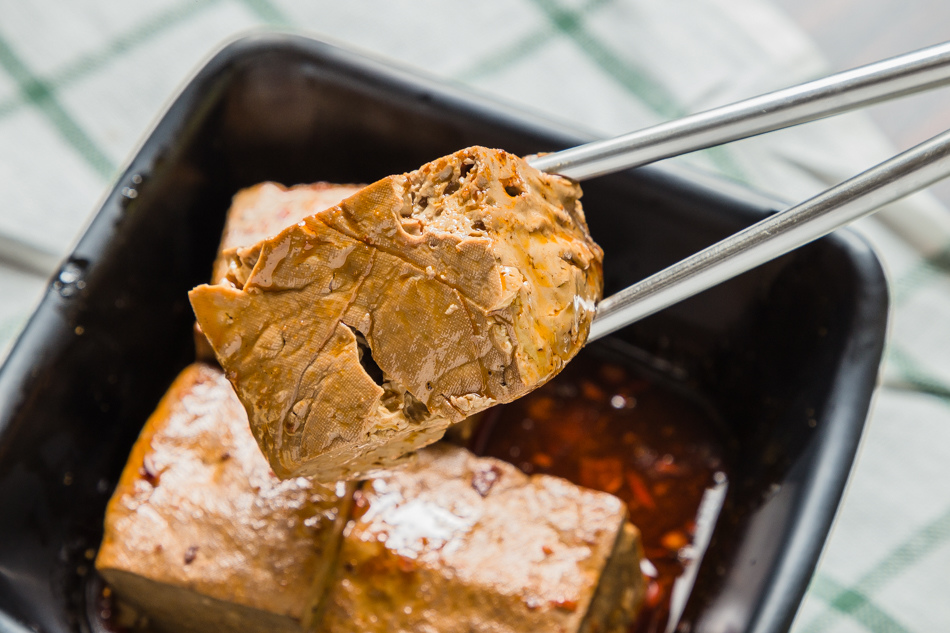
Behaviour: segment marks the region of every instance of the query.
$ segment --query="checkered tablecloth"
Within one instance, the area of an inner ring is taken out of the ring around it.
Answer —
[[[11,342],[45,287],[47,277],[70,247],[125,160],[179,86],[222,42],[253,27],[270,26],[299,30],[394,59],[607,136],[822,75],[828,70],[810,43],[765,0],[487,0],[473,3],[427,0],[360,0],[352,2],[277,0],[0,0],[0,350]],[[798,633],[908,631],[927,633],[950,629],[950,226],[950,214],[925,193],[898,204],[858,226],[878,250],[891,280],[893,311],[883,379],[845,503],[794,629]],[[716,171],[787,200],[800,200],[887,157],[893,151],[863,115],[848,115],[677,159]]]

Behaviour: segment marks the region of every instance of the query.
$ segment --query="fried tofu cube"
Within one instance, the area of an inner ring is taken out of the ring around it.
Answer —
[[[358,478],[398,463],[403,456],[440,438],[448,426],[493,405],[516,399],[552,378],[584,345],[602,288],[602,251],[590,237],[581,205],[579,185],[563,177],[542,173],[520,158],[500,150],[472,147],[428,163],[414,172],[384,178],[330,207],[251,247],[228,250],[225,282],[195,287],[189,295],[199,323],[248,412],[251,428],[278,477],[309,476],[321,481]]]
[[[225,225],[212,271],[211,284],[217,284],[226,279],[230,258],[224,254],[236,248],[249,246],[274,235],[318,211],[334,206],[361,189],[363,185],[352,185],[321,182],[287,187],[271,182],[265,182],[239,191],[235,196],[227,213]],[[196,323],[194,337],[197,360],[215,363],[215,354],[205,335]]]
[[[303,479],[279,480],[270,469],[250,431],[244,410],[220,369],[199,363],[187,367],[176,379],[141,432],[107,508],[104,537],[95,565],[117,596],[147,616],[150,628],[158,631],[296,633],[312,625],[328,583],[351,502],[351,488],[344,484],[327,488]]]
[[[229,208],[216,259],[213,266],[212,283],[218,283],[226,278],[230,258],[224,254],[232,249],[250,246],[275,235],[315,213],[336,205],[360,190],[364,186],[321,182],[287,187],[271,182],[264,182],[240,191],[235,195]]]
[[[479,458],[464,449],[438,443],[418,452],[418,459],[403,468],[367,481],[357,495],[355,518],[347,527],[338,562],[336,581],[330,591],[320,633],[367,632],[477,632],[508,633],[523,632],[604,633],[625,631],[643,600],[645,585],[639,566],[642,553],[638,531],[626,519],[625,505],[613,495],[578,487],[563,479],[543,475],[527,476],[513,466],[491,458]]]

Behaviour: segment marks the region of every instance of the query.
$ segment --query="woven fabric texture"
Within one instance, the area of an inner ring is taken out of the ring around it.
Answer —
[[[416,0],[364,0],[360,2],[269,0],[70,0],[0,1],[0,281],[0,351],[12,343],[61,260],[149,127],[193,70],[227,40],[258,26],[293,29],[390,59],[605,136],[612,135],[820,76],[830,72],[811,43],[765,0],[486,0],[473,4]],[[917,194],[855,227],[873,244],[885,266],[893,294],[890,331],[882,377],[859,458],[835,528],[793,628],[797,632],[934,632],[950,626],[950,365],[950,215],[929,194]],[[863,114],[851,114],[677,158],[788,201],[799,201],[886,158],[895,151]]]

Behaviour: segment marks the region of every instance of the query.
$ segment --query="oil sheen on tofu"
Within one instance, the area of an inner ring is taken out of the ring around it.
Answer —
[[[398,463],[405,454],[438,440],[448,426],[493,405],[514,400],[553,377],[583,346],[602,290],[602,250],[591,240],[580,203],[581,188],[570,180],[537,171],[521,159],[500,150],[472,147],[429,163],[414,172],[383,178],[326,210],[315,208],[312,216],[255,245],[226,251],[227,275],[222,283],[198,286],[189,294],[198,322],[247,411],[255,437],[278,477],[308,476],[323,481],[355,478]]]
[[[497,459],[476,457],[464,449],[441,443],[421,450],[415,463],[367,481],[358,494],[353,520],[347,527],[319,633],[395,633],[471,631],[499,633],[546,632],[575,633],[623,633],[641,605],[645,586],[640,570],[641,548],[639,531],[628,522],[625,504],[612,495],[582,488],[560,478],[543,475],[527,476],[513,466]]]
[[[106,512],[103,540],[95,566],[119,598],[147,616],[150,630],[159,633],[301,633],[318,617],[319,606],[328,585],[339,540],[350,509],[352,487],[344,484],[324,487],[302,478],[282,481],[272,474],[248,428],[245,412],[219,368],[196,362],[183,370],[146,423],[130,455]]]

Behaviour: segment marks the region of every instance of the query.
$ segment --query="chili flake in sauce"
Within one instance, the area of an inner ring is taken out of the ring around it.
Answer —
[[[632,631],[642,633],[665,630],[673,582],[684,572],[692,557],[697,513],[705,491],[724,480],[724,448],[710,414],[692,401],[618,363],[600,361],[596,356],[582,354],[552,381],[519,400],[488,412],[472,443],[475,452],[509,461],[525,472],[557,475],[583,486],[612,493],[627,502],[631,521],[641,530],[645,555],[643,571],[650,578],[645,605]]]

